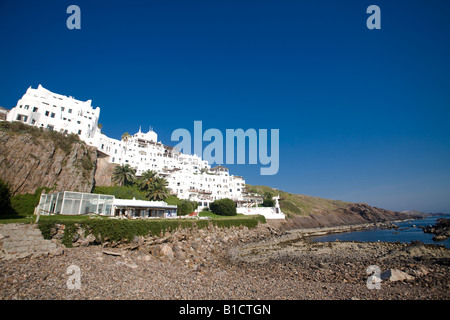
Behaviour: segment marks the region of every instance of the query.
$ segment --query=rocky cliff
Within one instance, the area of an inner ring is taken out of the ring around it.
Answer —
[[[350,203],[346,208],[337,208],[334,210],[330,210],[311,212],[304,215],[291,216],[286,222],[283,227],[283,229],[315,228],[322,227],[328,227],[363,224],[378,222],[383,222],[407,219],[407,215],[401,213],[379,208],[373,207],[363,203]]]
[[[282,211],[287,215],[287,220],[279,227],[285,230],[290,229],[329,227],[352,225],[399,220],[410,218],[412,217],[407,214],[374,207],[364,203],[352,203],[343,201],[326,199],[322,198],[290,193],[264,186],[258,186],[246,185],[247,191],[262,194],[268,193],[280,196],[280,206]]]
[[[97,157],[96,149],[88,146],[75,135],[65,135],[55,132],[36,128],[17,123],[0,122],[0,178],[10,185],[10,189],[13,194],[34,193],[38,187],[47,187],[57,191],[67,190],[85,192],[89,192],[93,189]]]
[[[114,169],[114,168],[119,165],[112,163],[109,162],[109,157],[104,155],[98,154],[96,165],[95,180],[95,185],[100,186],[113,186],[114,184],[112,180],[112,177]]]

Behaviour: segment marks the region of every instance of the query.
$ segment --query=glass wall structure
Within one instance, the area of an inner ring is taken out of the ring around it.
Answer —
[[[61,192],[50,194],[42,194],[40,200],[38,207],[40,214],[59,214],[70,215],[95,214],[111,216],[112,214],[114,196],[97,194],[86,193],[67,191]]]

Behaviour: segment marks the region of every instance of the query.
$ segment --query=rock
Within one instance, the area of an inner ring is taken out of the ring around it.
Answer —
[[[442,241],[447,239],[449,237],[445,234],[439,234],[441,235],[437,235],[433,236],[432,240],[435,241]]]
[[[78,242],[80,246],[85,247],[86,247],[94,243],[96,239],[94,235],[90,234],[88,236],[84,237],[80,237],[77,242]]]
[[[161,246],[159,245],[153,245],[148,247],[149,252],[152,256],[157,257],[160,255]]]
[[[429,270],[423,266],[419,266],[419,268],[415,270],[412,271],[415,276],[417,277],[421,277],[427,275],[429,272]]]
[[[145,259],[143,260],[147,262],[150,261],[152,256],[150,255],[144,255],[143,259]]]
[[[103,254],[116,256],[122,256],[123,254],[122,252],[118,252],[110,251],[103,250],[103,252],[102,250]]]
[[[97,159],[97,152],[95,147],[87,146],[83,141],[72,141],[63,137],[57,141],[48,136],[44,131],[42,133],[36,132],[32,134],[21,132],[13,132],[2,130],[0,134],[0,172],[2,172],[2,179],[10,184],[10,188],[15,194],[34,193],[38,187],[54,188],[53,191],[74,190],[82,192],[90,192],[94,185],[95,166]]]
[[[174,246],[173,249],[174,255],[177,259],[184,260],[186,257],[186,255],[184,251],[178,246]]]
[[[430,226],[420,227],[422,228],[424,233],[430,233],[435,235],[433,238],[434,241],[439,241],[446,240],[450,235],[450,219],[442,218],[438,219],[434,226],[428,225]]]
[[[167,244],[163,244],[161,247],[160,251],[160,255],[161,255],[165,256],[169,258],[173,258],[174,256],[174,254],[172,248]]]
[[[117,260],[116,265],[123,265],[131,268],[134,269],[138,268],[138,265],[134,263],[135,262],[130,263],[119,261],[118,262]]]
[[[382,273],[381,273],[380,277],[382,281],[384,281],[388,280],[392,282],[409,280],[413,280],[415,278],[414,277],[404,272],[397,269],[390,269],[386,271]]]

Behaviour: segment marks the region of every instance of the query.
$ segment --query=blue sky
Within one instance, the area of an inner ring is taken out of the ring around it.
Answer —
[[[243,175],[248,183],[267,185],[291,192],[368,204],[394,210],[414,209],[429,212],[450,212],[450,61],[449,20],[450,2],[441,0],[425,1],[372,0],[316,1],[105,1],[55,1],[0,1],[0,106],[12,108],[29,86],[36,87],[39,83],[51,91],[84,100],[92,99],[93,105],[101,108],[100,120],[105,134],[118,139],[125,131],[132,133],[152,126],[164,144],[175,145],[170,140],[171,133],[179,127],[193,131],[194,120],[202,120],[204,129],[217,128],[225,134],[225,129],[280,129],[280,170],[274,177],[259,175],[260,165],[227,165],[233,174]],[[81,8],[81,30],[68,30],[66,8],[73,3]],[[381,30],[368,30],[366,8],[373,3],[381,8]]]

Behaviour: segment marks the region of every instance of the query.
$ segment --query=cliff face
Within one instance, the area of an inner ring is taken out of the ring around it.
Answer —
[[[95,181],[95,185],[100,186],[113,186],[112,178],[113,172],[117,164],[111,163],[109,161],[109,157],[105,156],[98,155],[96,164]]]
[[[97,156],[96,149],[88,146],[73,135],[67,137],[58,133],[26,126],[22,124],[1,122],[0,131],[0,178],[9,183],[12,194],[34,193],[37,188],[42,187],[54,188],[53,191],[69,191],[91,192],[93,187]]]

